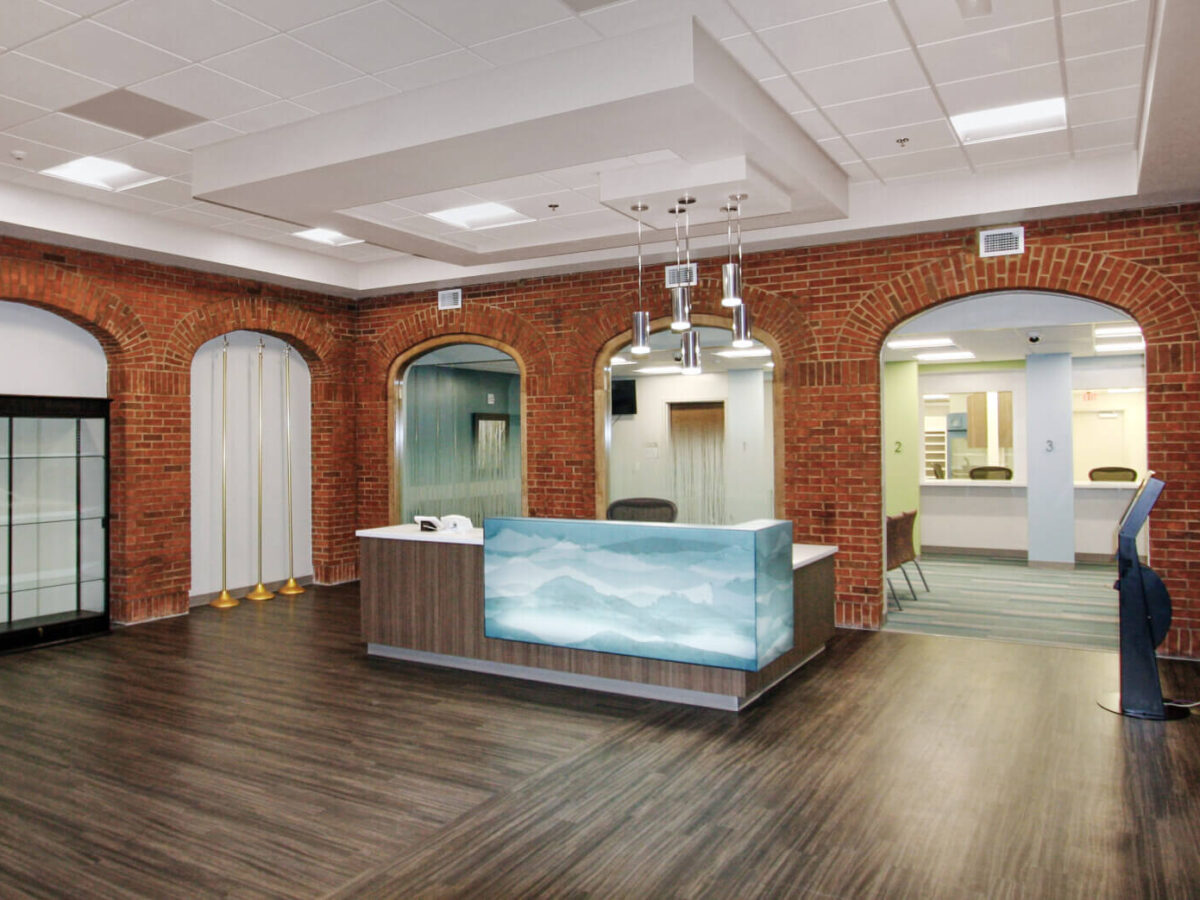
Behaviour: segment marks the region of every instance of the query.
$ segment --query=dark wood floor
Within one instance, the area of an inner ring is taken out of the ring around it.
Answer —
[[[1176,724],[1125,720],[1098,709],[1095,697],[1116,685],[1116,657],[1110,653],[900,634],[839,632],[828,653],[741,716],[368,659],[358,639],[357,590],[351,586],[129,628],[86,642],[0,657],[0,897],[947,897],[1195,897],[1200,895],[1200,716]],[[1165,683],[1180,697],[1200,698],[1200,666],[1173,662],[1162,664]]]

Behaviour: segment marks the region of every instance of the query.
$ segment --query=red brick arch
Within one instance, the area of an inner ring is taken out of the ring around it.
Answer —
[[[866,420],[853,425],[861,440],[856,450],[842,450],[840,481],[853,490],[859,501],[845,506],[807,503],[792,510],[793,516],[836,531],[841,549],[838,606],[839,623],[864,627],[879,627],[884,607],[882,568],[882,461],[878,438],[881,430],[879,353],[886,336],[901,322],[943,303],[986,292],[1045,291],[1097,300],[1131,315],[1141,325],[1146,341],[1149,466],[1167,474],[1172,487],[1157,507],[1150,540],[1166,559],[1177,549],[1178,566],[1163,573],[1176,601],[1175,624],[1161,651],[1194,656],[1200,645],[1200,567],[1195,514],[1188,509],[1188,498],[1200,494],[1200,474],[1195,474],[1196,441],[1179,427],[1181,393],[1187,384],[1200,388],[1200,366],[1192,351],[1200,335],[1197,313],[1180,287],[1150,267],[1123,258],[1061,246],[1033,246],[1020,256],[985,259],[961,252],[915,266],[865,294],[846,314],[833,341],[822,348],[828,358],[806,374],[817,385],[823,377],[829,395],[805,412],[814,426],[788,439],[834,429],[847,405],[846,396],[867,397]],[[789,464],[795,471],[818,469],[803,451],[792,454]],[[795,494],[812,496],[817,486],[796,482]]]

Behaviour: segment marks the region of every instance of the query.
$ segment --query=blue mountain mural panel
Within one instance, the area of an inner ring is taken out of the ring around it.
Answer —
[[[791,524],[776,520],[755,529],[553,519],[493,518],[484,521],[484,587],[485,633],[488,637],[753,671],[763,667],[793,646],[794,628],[791,558]]]

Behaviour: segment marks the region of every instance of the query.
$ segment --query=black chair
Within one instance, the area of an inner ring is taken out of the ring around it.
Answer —
[[[606,519],[611,520],[632,521],[675,522],[677,514],[677,507],[675,503],[666,499],[637,497],[617,500],[608,505]]]
[[[1091,469],[1088,474],[1089,480],[1093,482],[1137,482],[1137,471],[1131,468],[1119,466],[1104,466]]]
[[[970,469],[968,474],[970,479],[975,480],[1012,480],[1013,472],[1011,468],[1000,466],[977,466]]]
[[[930,589],[916,557],[913,537],[917,510],[886,517],[886,555],[885,578],[898,609],[903,612],[903,607],[886,572],[899,568],[907,582],[914,601],[917,599],[912,583],[902,564],[910,561],[916,566],[926,591]]]

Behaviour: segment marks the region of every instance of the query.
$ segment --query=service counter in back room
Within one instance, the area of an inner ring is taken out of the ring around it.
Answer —
[[[973,481],[965,480],[924,481],[920,489],[921,504],[918,525],[922,550],[927,551],[1024,556],[1029,550],[1029,530],[1026,484],[1008,481]],[[1099,482],[1076,482],[1074,489],[1075,554],[1078,562],[1099,562],[1113,559],[1116,549],[1115,534],[1118,521],[1137,487],[1135,483]],[[1139,551],[1147,553],[1146,534],[1139,535]]]
[[[834,547],[791,544],[791,523],[763,520],[730,526],[503,518],[486,520],[485,528],[461,532],[422,532],[415,524],[360,530],[363,637],[373,655],[730,710],[740,710],[821,651],[834,629]]]

